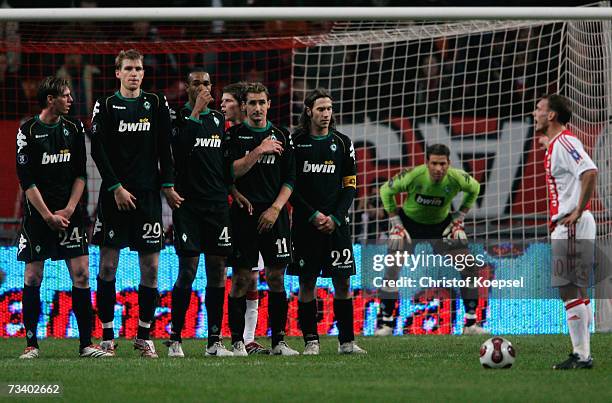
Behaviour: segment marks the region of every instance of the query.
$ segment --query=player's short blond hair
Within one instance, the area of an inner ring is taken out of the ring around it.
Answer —
[[[127,59],[128,60],[139,60],[143,63],[143,56],[138,50],[134,49],[130,49],[128,50],[121,50],[115,59],[115,66],[116,70],[121,70],[122,66],[122,62]]]

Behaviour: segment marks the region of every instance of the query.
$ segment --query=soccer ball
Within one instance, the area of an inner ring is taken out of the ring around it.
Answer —
[[[494,337],[487,340],[481,345],[480,352],[480,362],[484,368],[490,369],[509,368],[513,365],[516,355],[516,351],[509,341],[501,337]]]

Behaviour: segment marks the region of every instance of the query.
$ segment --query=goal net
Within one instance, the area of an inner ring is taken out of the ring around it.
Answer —
[[[580,138],[600,169],[594,208],[600,238],[611,235],[611,208],[612,184],[610,174],[612,147],[610,143],[611,80],[610,75],[610,21],[486,21],[428,22],[391,23],[336,23],[330,33],[317,37],[318,45],[293,49],[293,121],[295,125],[305,93],[315,87],[329,88],[334,98],[338,129],[353,137],[358,157],[359,194],[354,207],[355,236],[358,241],[373,241],[386,234],[387,225],[378,192],[380,185],[400,171],[424,163],[424,149],[435,142],[450,146],[452,165],[465,170],[481,183],[480,195],[466,222],[466,231],[475,237],[489,239],[503,238],[532,239],[546,236],[547,200],[543,166],[544,150],[534,129],[532,115],[538,97],[557,91],[573,101],[574,114],[569,128]]]

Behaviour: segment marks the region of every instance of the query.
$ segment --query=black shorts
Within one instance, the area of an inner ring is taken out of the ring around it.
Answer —
[[[346,278],[356,274],[354,257],[349,224],[339,227],[331,234],[324,234],[309,223],[294,224],[292,231],[294,250],[294,262],[289,265],[287,274],[308,278],[320,277],[331,278]]]
[[[83,211],[81,207],[77,206],[73,214],[70,218],[70,225],[65,231],[54,231],[48,226],[39,214],[35,213],[32,215],[24,216],[19,238],[17,259],[28,263],[38,261],[43,261],[49,258],[53,260],[66,260],[85,255],[88,255],[88,242]]]
[[[427,240],[436,240],[431,244],[435,252],[441,254],[451,251],[455,251],[459,249],[465,249],[465,245],[459,240],[452,240],[442,239],[444,231],[452,221],[452,218],[450,214],[440,223],[434,224],[422,224],[415,221],[406,216],[403,210],[400,210],[399,215],[406,230],[412,239]]]
[[[227,202],[214,204],[204,202],[184,201],[180,208],[173,210],[173,219],[174,241],[177,255],[183,257],[191,257],[198,256],[202,253],[218,256],[229,256],[232,251],[232,235],[229,212],[229,206]]]
[[[153,252],[160,251],[163,247],[163,233],[161,200],[159,191],[130,192],[136,197],[136,210],[118,211],[113,192],[103,191],[99,196],[96,221],[93,232],[92,243],[99,246],[117,249],[128,247],[132,250],[142,252]]]
[[[265,266],[286,265],[292,261],[292,249],[289,217],[286,207],[281,210],[276,221],[271,230],[260,234],[257,229],[259,217],[270,205],[254,205],[253,215],[249,215],[247,211],[233,203],[230,214],[234,237],[234,251],[230,260],[232,266],[253,268],[258,266],[260,252]]]

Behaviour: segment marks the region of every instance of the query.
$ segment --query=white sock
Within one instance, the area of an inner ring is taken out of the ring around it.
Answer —
[[[245,322],[245,326],[243,336],[245,344],[247,344],[254,341],[256,326],[257,326],[258,312],[258,307],[259,299],[249,299],[248,296],[246,301]]]
[[[582,299],[573,299],[571,300],[565,301],[566,318],[573,347],[573,352],[579,355],[580,360],[587,360],[590,356],[590,335],[588,329],[588,311]]]

